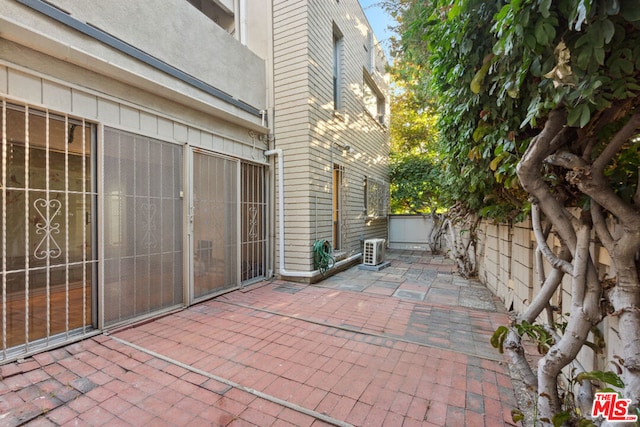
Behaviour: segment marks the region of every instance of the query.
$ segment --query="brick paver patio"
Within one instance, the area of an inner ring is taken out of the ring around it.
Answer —
[[[504,308],[481,284],[455,276],[451,261],[423,252],[389,251],[391,266],[378,272],[352,268],[311,286],[276,280],[262,282],[134,327],[103,335],[0,367],[0,426],[32,425],[115,426],[323,426],[496,426],[511,425],[510,410],[516,406],[513,388],[504,359],[488,342],[496,327],[509,321]]]

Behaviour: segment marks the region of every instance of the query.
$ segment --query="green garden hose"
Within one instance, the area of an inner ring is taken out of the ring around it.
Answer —
[[[335,263],[335,259],[332,255],[332,248],[330,243],[326,240],[316,240],[313,245],[314,259],[314,268],[319,269],[319,270],[323,276],[326,272],[326,271],[333,267]]]

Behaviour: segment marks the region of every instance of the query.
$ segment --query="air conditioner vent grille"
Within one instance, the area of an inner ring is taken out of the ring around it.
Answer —
[[[363,265],[368,265],[375,266],[384,262],[385,252],[385,239],[369,239],[364,241]]]

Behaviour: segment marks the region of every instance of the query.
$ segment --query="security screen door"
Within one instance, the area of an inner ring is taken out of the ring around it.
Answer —
[[[239,286],[238,267],[238,201],[239,161],[216,156],[198,150],[193,152],[193,211],[192,215],[193,227],[193,300],[199,300]]]
[[[242,170],[241,179],[241,211],[242,253],[241,257],[242,273],[241,279],[243,284],[259,280],[265,277],[266,235],[265,215],[266,209],[266,201],[264,183],[264,166],[244,163],[240,166]]]
[[[1,154],[0,169],[1,216],[0,238],[1,264],[1,297],[2,341],[0,347],[0,360],[15,357],[64,342],[72,337],[88,333],[95,328],[95,287],[96,279],[95,216],[96,184],[94,179],[95,151],[95,126],[80,119],[19,105],[10,104],[2,99],[0,103]]]
[[[104,160],[104,323],[108,326],[160,312],[183,304],[183,173],[183,146],[177,145],[114,129],[105,129]]]

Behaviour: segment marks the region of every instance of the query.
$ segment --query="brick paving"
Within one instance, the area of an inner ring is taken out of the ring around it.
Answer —
[[[488,343],[494,328],[509,321],[504,308],[481,284],[455,276],[452,263],[440,256],[408,251],[391,251],[386,255],[392,266],[380,271],[367,271],[354,267],[311,286],[277,280],[261,282],[174,313],[121,331],[105,334],[0,367],[0,426],[32,425],[37,426],[147,426],[498,426],[511,425],[511,409],[517,407],[512,384],[504,358]]]

